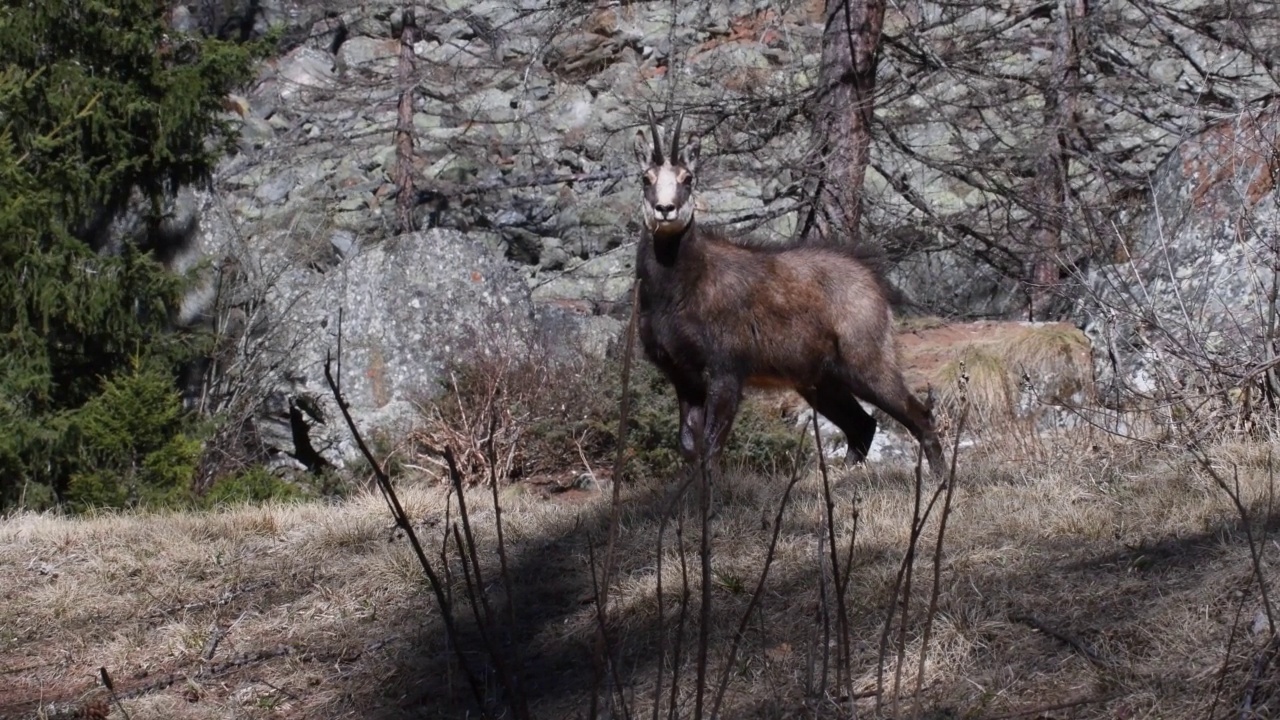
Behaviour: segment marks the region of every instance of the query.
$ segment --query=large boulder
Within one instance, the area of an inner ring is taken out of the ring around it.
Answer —
[[[1116,403],[1135,396],[1157,396],[1170,391],[1235,383],[1272,357],[1280,244],[1276,183],[1280,168],[1280,103],[1246,112],[1216,124],[1182,143],[1163,161],[1154,174],[1151,209],[1116,238],[1110,263],[1097,265],[1089,274],[1086,291],[1075,312],[1097,349],[1098,377],[1107,398]]]
[[[528,288],[501,257],[459,232],[439,229],[399,236],[392,241],[354,249],[336,267],[301,266],[286,255],[266,258],[267,270],[258,276],[272,282],[266,294],[270,327],[264,333],[275,370],[275,386],[266,406],[279,424],[274,433],[279,446],[290,453],[292,437],[287,422],[289,401],[307,397],[307,407],[323,407],[324,431],[313,443],[318,450],[334,449],[332,461],[350,459],[355,453],[331,398],[324,374],[325,359],[333,357],[335,374],[341,357],[341,388],[359,425],[366,430],[404,431],[416,416],[418,404],[436,394],[448,362],[475,344],[488,341],[501,342],[534,324]]]

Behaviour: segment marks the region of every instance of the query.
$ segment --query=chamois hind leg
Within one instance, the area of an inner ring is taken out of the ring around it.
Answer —
[[[833,379],[822,382],[816,389],[805,391],[802,395],[815,411],[839,427],[846,436],[847,442],[846,463],[855,464],[863,462],[868,455],[877,427],[876,421],[859,403],[851,387],[846,383]]]
[[[945,465],[941,444],[932,420],[931,410],[908,389],[900,373],[891,369],[892,365],[886,363],[878,367],[865,369],[853,384],[856,394],[879,408],[906,427],[921,445],[934,476],[940,479],[945,476]]]
[[[685,463],[686,477],[668,490],[663,503],[669,513],[674,511],[677,503],[689,488],[698,460],[698,447],[705,447],[705,410],[706,398],[704,392],[675,384],[675,388],[679,406],[679,429],[678,448],[681,456]]]

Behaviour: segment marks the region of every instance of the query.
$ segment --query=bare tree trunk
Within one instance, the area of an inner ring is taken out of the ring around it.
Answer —
[[[1058,0],[1059,25],[1056,33],[1052,72],[1044,91],[1044,117],[1048,135],[1037,163],[1035,187],[1036,205],[1030,236],[1032,258],[1028,281],[1029,320],[1051,319],[1052,312],[1051,301],[1056,296],[1060,282],[1059,264],[1063,230],[1068,214],[1068,176],[1070,157],[1071,136],[1075,129],[1075,120],[1080,81],[1080,66],[1082,34],[1078,23],[1088,14],[1088,0]]]
[[[397,126],[395,135],[396,157],[395,181],[398,188],[396,212],[397,233],[414,231],[413,212],[415,202],[414,179],[413,97],[415,82],[415,57],[413,47],[416,36],[416,22],[412,7],[406,7],[403,12],[403,26],[400,39],[401,47],[398,65],[398,79],[401,90],[399,100]]]
[[[857,244],[862,207],[861,193],[869,159],[877,66],[886,5],[884,0],[825,0],[823,48],[818,91],[818,105],[813,132],[815,140],[822,143],[823,169],[814,211],[802,230],[802,238],[817,224],[817,231],[824,239],[849,244]]]

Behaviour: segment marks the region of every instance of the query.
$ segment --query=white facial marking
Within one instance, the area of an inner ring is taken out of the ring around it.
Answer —
[[[659,214],[664,206],[670,206],[673,212],[679,198],[679,185],[676,170],[668,164],[659,169],[657,173],[657,179],[654,190],[655,200],[655,207],[659,209]]]

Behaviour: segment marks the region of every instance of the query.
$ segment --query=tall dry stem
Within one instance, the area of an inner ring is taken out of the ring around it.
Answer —
[[[481,684],[458,640],[459,636],[451,599],[439,577],[428,559],[411,521],[400,502],[390,478],[372,453],[351,416],[349,406],[332,371],[332,357],[326,357],[324,372],[326,381],[358,448],[373,469],[376,482],[392,514],[395,524],[405,533],[415,554],[427,577],[441,614],[449,645],[453,648],[456,658],[466,677],[477,705],[485,717],[492,717],[485,708],[484,693]],[[442,452],[450,468],[455,485],[460,487],[461,475],[457,470],[450,448],[445,448]]]
[[[922,689],[933,626],[937,612],[941,586],[941,572],[945,533],[951,510],[951,506],[956,480],[957,461],[960,439],[968,417],[969,406],[966,402],[954,430],[953,446],[943,505],[934,549],[932,586],[919,655],[916,683],[914,694],[915,700],[913,715],[919,716]]]
[[[845,594],[846,582],[842,577],[839,559],[839,547],[837,542],[834,518],[834,504],[827,465],[822,449],[817,414],[814,412],[812,424],[818,460],[823,486],[823,495],[825,507],[825,520],[830,557],[830,568],[832,585],[836,598],[837,651],[836,664],[836,685],[845,689],[847,695],[852,699],[851,640],[850,636],[848,607]]]
[[[712,601],[711,592],[712,581],[711,562],[710,501],[711,486],[707,455],[709,450],[702,438],[698,438],[697,445],[696,477],[700,491],[699,506],[700,532],[700,572],[701,576],[698,648],[696,675],[696,691],[694,720],[702,720],[705,697]]]
[[[596,653],[597,661],[594,671],[589,717],[593,720],[597,718],[599,691],[610,656],[607,627],[608,613],[608,595],[614,569],[616,545],[621,515],[621,500],[620,491],[625,469],[629,412],[629,389],[631,368],[638,315],[640,281],[636,280],[632,292],[632,310],[627,328],[623,360],[617,453],[615,459],[612,486],[609,528],[603,573],[598,586],[596,598],[597,618]],[[594,575],[594,561],[592,565]]]
[[[738,628],[731,642],[727,660],[721,675],[711,713],[712,718],[719,716],[719,712],[737,656],[741,641],[745,635],[752,615],[757,607],[762,596],[773,561],[782,526],[782,520],[790,498],[791,493],[801,476],[801,465],[799,461],[802,449],[800,445],[805,437],[803,431],[797,444],[795,460],[791,475],[785,488],[774,519],[772,533],[761,572],[748,604],[741,617]],[[659,566],[659,584],[661,575],[661,567]]]

